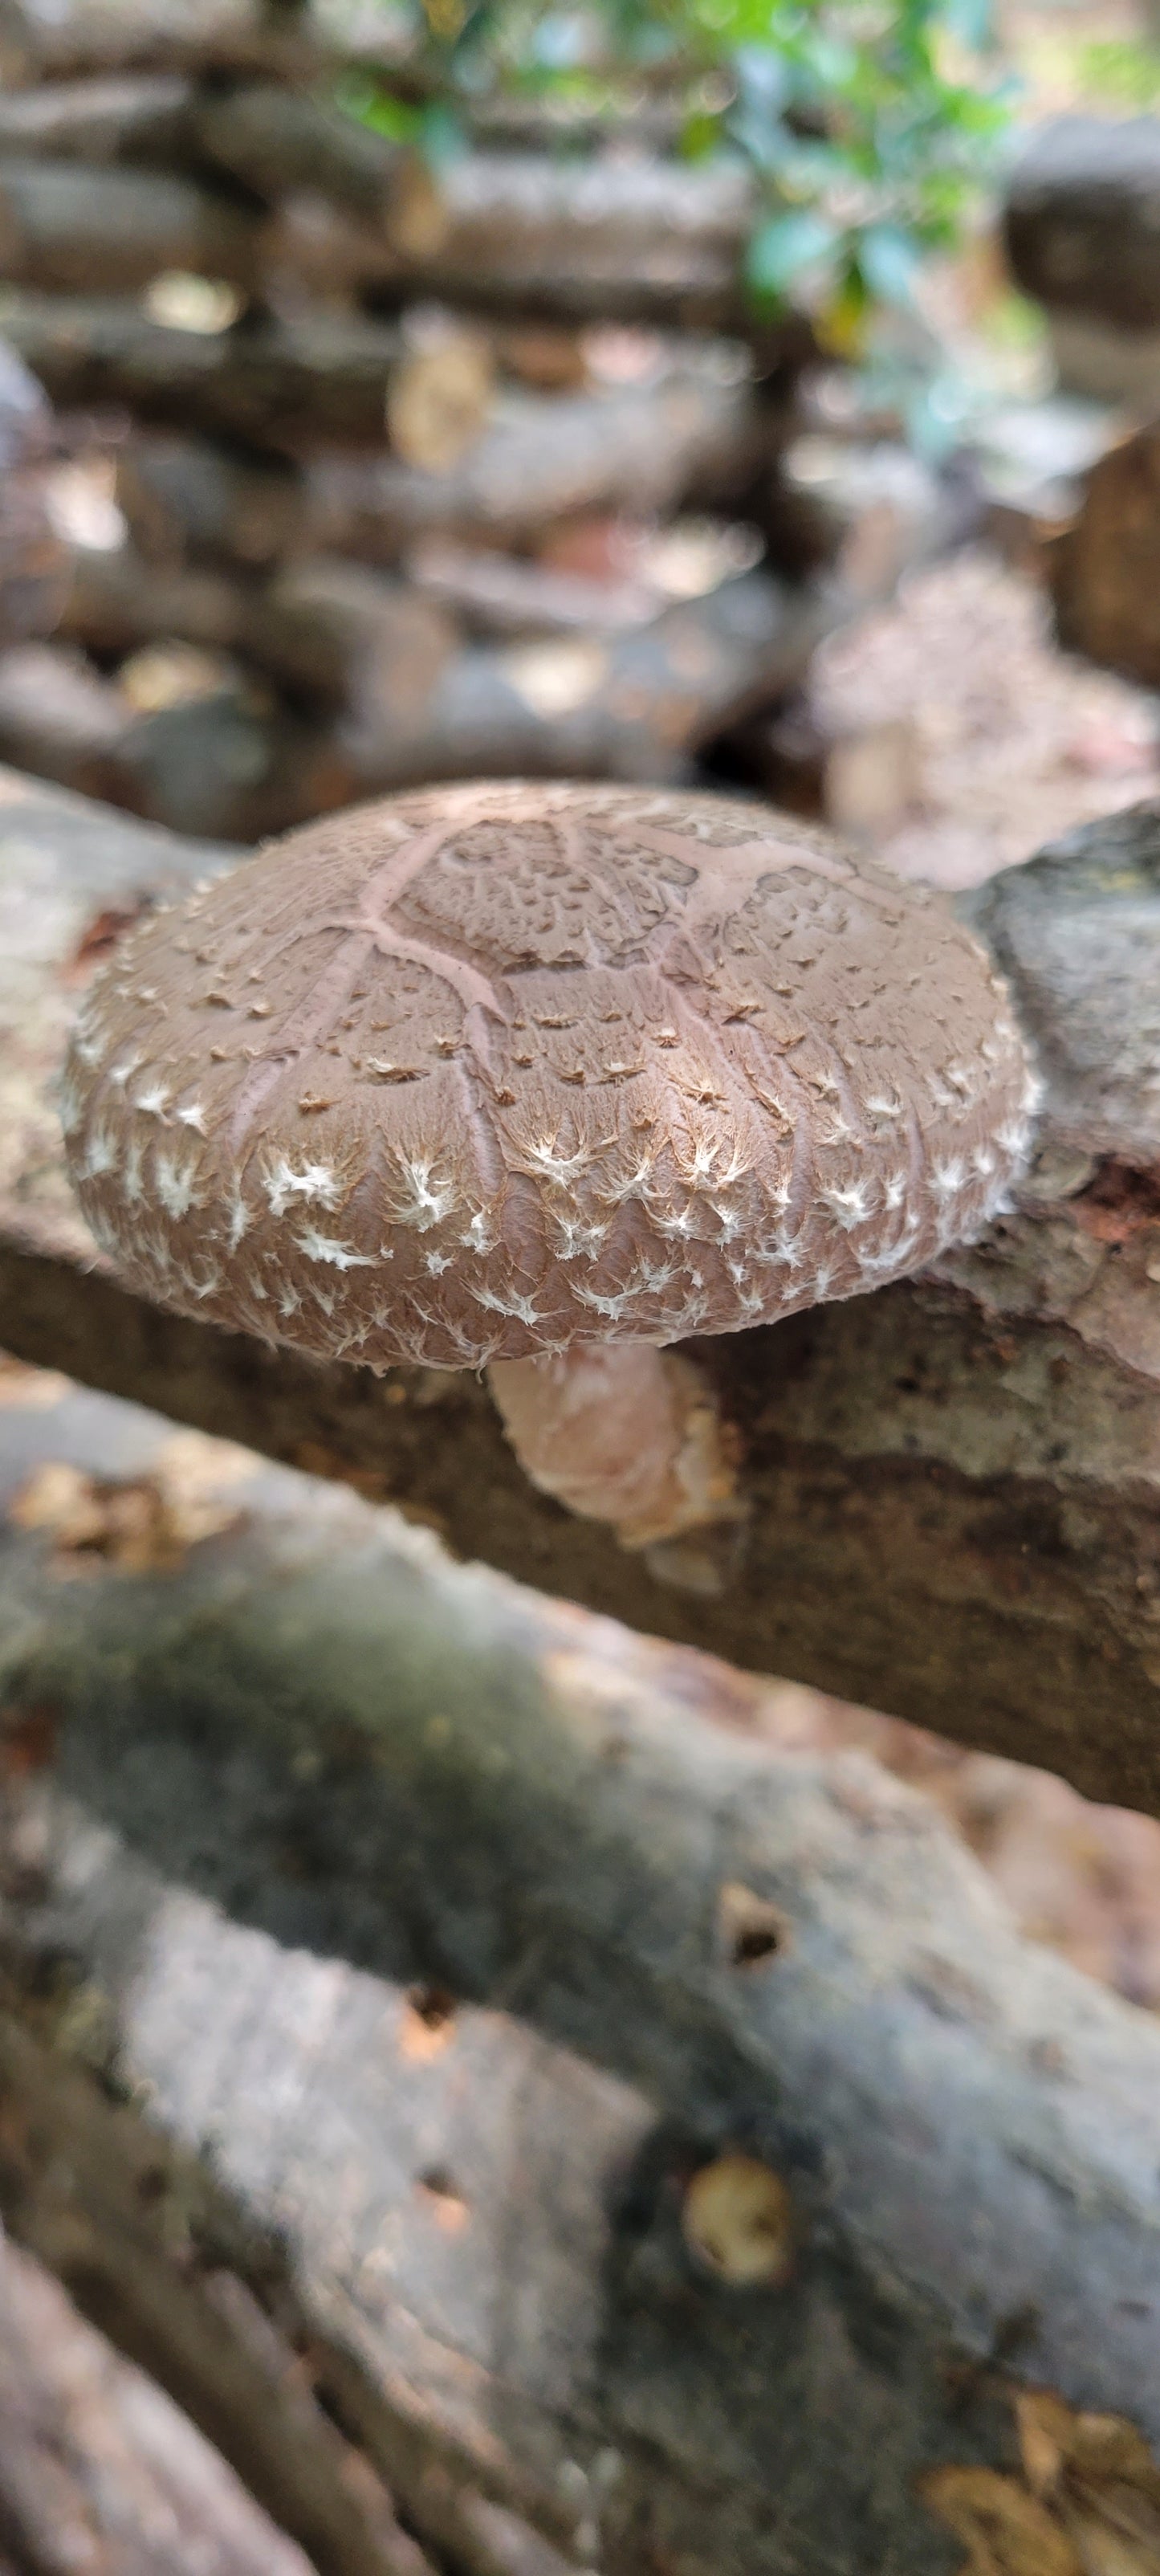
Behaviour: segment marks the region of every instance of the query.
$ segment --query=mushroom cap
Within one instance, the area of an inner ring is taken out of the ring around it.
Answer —
[[[128,935],[85,1001],[64,1086],[70,1169],[91,1229],[132,1285],[163,1304],[330,1358],[468,1366],[634,1336],[656,1343],[736,1329],[882,1284],[980,1228],[1026,1152],[1035,1085],[1003,988],[984,954],[938,898],[855,859],[827,835],[778,813],[710,794],[554,783],[488,782],[399,795],[302,830]]]

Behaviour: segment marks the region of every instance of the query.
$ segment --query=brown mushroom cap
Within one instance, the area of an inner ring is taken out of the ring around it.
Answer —
[[[128,936],[86,1000],[65,1085],[70,1166],[89,1225],[133,1285],[168,1306],[335,1358],[464,1366],[635,1336],[657,1344],[746,1326],[879,1285],[979,1229],[1026,1151],[1034,1083],[1003,989],[983,954],[936,897],[856,861],[829,837],[778,814],[714,796],[613,786],[488,782],[401,795],[303,830]]]

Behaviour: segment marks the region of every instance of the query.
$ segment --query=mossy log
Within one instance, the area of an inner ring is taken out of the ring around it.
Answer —
[[[1160,1111],[1155,1082],[1160,932],[1160,814],[1150,804],[1090,828],[971,899],[1043,1061],[1048,1084],[1040,1156],[1016,1210],[976,1249],[946,1258],[936,1275],[697,1349],[741,1442],[745,1521],[729,1540],[630,1555],[598,1524],[581,1522],[528,1486],[474,1377],[325,1369],[147,1308],[120,1289],[79,1223],[63,1173],[51,1088],[84,962],[149,893],[204,871],[207,854],[10,777],[0,809],[0,856],[22,939],[5,1043],[6,1105],[0,1144],[0,1341],[19,1354],[290,1460],[356,1479],[438,1527],[456,1551],[646,1628],[1054,1769],[1102,1800],[1160,1810],[1160,1594],[1156,1468],[1160,1444]]]
[[[355,2522],[365,2493],[347,2472],[345,2556],[336,2546],[320,2447],[303,2440],[288,2478],[284,2423],[211,2302],[215,2278],[231,2273],[301,2355],[301,2379],[368,2457],[418,2541],[470,2576],[562,2576],[565,2563],[621,2576],[830,2576],[854,2566],[953,2576],[968,2541],[998,2533],[1009,2566],[1133,2565],[1114,2540],[1154,2529],[1160,2413],[1160,2238],[1154,2170],[1160,2027],[1015,1933],[976,1865],[933,1809],[859,1755],[803,1758],[755,1741],[740,1689],[447,1559],[356,1498],[231,1454],[209,1459],[140,1413],[81,1396],[6,1412],[0,1610],[8,1787],[0,1832],[6,2012],[0,2019],[0,2206],[7,2226],[59,2268],[73,2295],[194,2412],[329,2576],[398,2566]],[[447,1437],[440,1395],[428,1389],[426,1446]]]

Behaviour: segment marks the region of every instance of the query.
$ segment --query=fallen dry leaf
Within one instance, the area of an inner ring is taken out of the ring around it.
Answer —
[[[69,1393],[69,1381],[58,1372],[39,1369],[23,1363],[5,1352],[0,1351],[0,1406],[33,1410],[47,1408],[61,1401]]]
[[[929,2508],[969,2547],[960,2576],[1086,2576],[1085,2568],[1071,2540],[1046,2507],[1014,2477],[987,2468],[953,2465],[938,2468],[922,2479],[920,2491]]]
[[[110,1563],[127,1574],[174,1571],[192,1546],[233,1526],[241,1518],[237,1510],[210,1493],[184,1492],[161,1473],[137,1478],[100,1479],[66,1461],[45,1461],[33,1473],[9,1506],[9,1520],[19,1529],[45,1532],[53,1541],[56,1570],[73,1575],[95,1570],[99,1562]]]

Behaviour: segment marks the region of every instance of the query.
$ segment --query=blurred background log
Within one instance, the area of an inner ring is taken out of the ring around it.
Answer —
[[[1160,177],[1160,126],[1152,116],[1125,119],[1070,113],[1036,127],[1009,182],[1005,222],[1006,246],[1014,277],[1023,292],[1044,305],[1062,383],[1081,393],[1111,399],[1155,400],[1160,393],[1160,242],[1154,212]]]
[[[51,161],[77,161],[96,167],[123,162],[170,169],[183,163],[188,153],[192,84],[179,74],[149,74],[55,83],[0,95],[0,153],[7,155],[41,154]]]
[[[269,565],[283,556],[307,533],[302,489],[291,467],[187,436],[141,432],[118,454],[115,496],[137,546],[149,562],[173,571],[187,563],[233,563],[249,568]]]
[[[371,226],[389,225],[393,185],[406,165],[406,156],[381,135],[312,94],[263,82],[199,96],[191,118],[191,136],[204,156],[248,189],[273,202],[300,190],[316,192]]]
[[[252,215],[186,179],[149,171],[0,156],[0,274],[13,283],[70,294],[122,294],[144,286],[162,271],[203,272],[248,286],[256,272],[258,231]]]
[[[203,331],[165,325],[125,298],[75,299],[14,292],[4,306],[4,332],[56,402],[73,406],[126,405],[147,417],[191,422],[282,450],[310,437],[373,442],[383,437],[388,386],[400,348],[399,331],[388,324],[321,313],[305,319]]]
[[[49,409],[39,385],[10,350],[0,342],[0,645],[50,630],[60,609],[68,579],[67,551],[54,527],[48,503],[46,463],[53,439]]]
[[[464,154],[450,160],[437,179],[415,163],[396,189],[388,237],[394,257],[392,284],[397,291],[432,293],[465,307],[637,322],[675,321],[691,328],[730,328],[744,312],[737,285],[740,260],[753,220],[753,183],[741,165],[525,156],[508,152]]]
[[[177,639],[226,651],[240,643],[246,630],[248,603],[245,588],[226,574],[203,568],[163,571],[143,560],[132,548],[77,548],[74,552],[69,586],[58,623],[59,631],[101,655],[118,658],[144,642]]]
[[[680,363],[655,386],[596,389],[550,396],[524,391],[506,393],[482,436],[450,473],[427,473],[392,456],[316,458],[307,465],[307,515],[318,542],[375,561],[394,561],[409,542],[430,531],[497,544],[524,544],[567,517],[609,509],[639,516],[666,512],[683,500],[719,505],[743,496],[762,450],[763,432],[746,384],[720,380],[711,349],[704,367]]]
[[[323,57],[309,39],[308,13],[266,0],[63,0],[4,0],[4,36],[7,77],[13,86],[137,68],[156,70],[272,70],[289,76],[318,70]]]
[[[1047,560],[1060,641],[1064,646],[1133,676],[1153,688],[1160,686],[1160,424],[1152,422],[1116,445],[1092,467],[1076,518],[1053,539]]]

